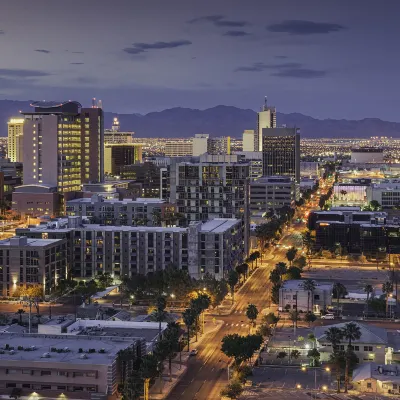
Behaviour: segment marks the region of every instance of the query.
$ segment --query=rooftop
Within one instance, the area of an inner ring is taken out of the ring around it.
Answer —
[[[354,343],[365,343],[372,344],[377,343],[386,345],[388,342],[388,335],[386,329],[380,328],[373,325],[368,325],[364,324],[354,321],[345,322],[331,325],[316,327],[314,329],[314,333],[316,337],[319,341],[325,341],[325,333],[329,328],[334,327],[341,329],[343,329],[347,323],[352,322],[360,328],[361,333],[361,337],[357,340],[353,340]]]
[[[60,239],[33,239],[22,237],[13,237],[8,239],[0,240],[0,246],[5,246],[14,247],[12,246],[21,247],[43,247],[60,242]]]
[[[352,378],[353,382],[359,382],[368,379],[372,378],[381,381],[400,382],[400,375],[399,377],[400,370],[397,365],[385,365],[377,364],[372,362],[370,363],[363,363],[358,366],[353,372],[353,376]]]
[[[201,225],[201,232],[218,233],[222,233],[229,229],[230,229],[237,225],[240,221],[241,220],[235,219],[215,218],[217,219],[210,220]]]
[[[86,203],[91,204],[89,203],[101,202],[107,204],[135,204],[139,205],[148,204],[163,204],[166,202],[162,199],[156,198],[139,198],[135,200],[129,199],[120,200],[112,199],[105,199],[100,196],[96,198],[81,198],[67,201],[67,205],[79,204]]]
[[[0,333],[0,347],[5,354],[1,354],[1,361],[16,361],[23,364],[23,361],[51,362],[89,364],[112,364],[118,352],[130,346],[133,342],[132,337],[128,338],[93,337],[83,336],[51,335],[27,334],[20,334]],[[63,352],[52,352],[51,348],[63,349]],[[83,352],[90,350],[88,349],[94,349],[97,351],[89,354]],[[30,350],[18,350],[19,346]],[[4,350],[11,347],[15,350]],[[103,349],[106,352],[98,352]],[[84,351],[79,353],[80,348]],[[134,339],[139,340],[139,338]]]
[[[283,286],[282,287],[283,289],[292,290],[303,290],[303,284],[306,280],[288,280],[283,282]],[[333,284],[328,282],[319,282],[315,280],[313,280],[314,283],[317,289],[330,291],[332,290]]]

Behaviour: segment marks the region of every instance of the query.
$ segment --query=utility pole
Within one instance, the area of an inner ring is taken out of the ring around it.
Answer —
[[[144,400],[149,400],[149,385],[150,379],[148,378],[147,377],[144,381]]]

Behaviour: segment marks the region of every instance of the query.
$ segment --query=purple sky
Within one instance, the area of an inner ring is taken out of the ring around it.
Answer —
[[[194,108],[206,108],[221,104],[256,109],[262,104],[264,95],[282,112],[299,112],[319,118],[351,118],[377,117],[400,122],[398,95],[400,91],[400,54],[398,50],[400,1],[342,0],[205,0],[196,2],[191,0],[71,0],[65,1],[43,0],[14,0],[3,2],[0,15],[0,99],[30,99],[61,100],[76,99],[88,105],[92,97],[102,98],[105,111],[143,113],[178,106]]]

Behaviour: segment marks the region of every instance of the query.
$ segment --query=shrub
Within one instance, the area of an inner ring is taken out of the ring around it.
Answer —
[[[79,348],[78,353],[83,353],[83,349],[81,348]]]

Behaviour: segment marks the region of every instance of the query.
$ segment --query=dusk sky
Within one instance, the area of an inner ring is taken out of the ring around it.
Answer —
[[[211,0],[195,1],[187,0],[71,0],[65,1],[43,0],[0,0],[0,99],[34,100],[61,100],[76,99],[88,106],[92,97],[102,99],[105,111],[144,113],[178,106],[203,109],[220,104],[256,109],[262,104],[264,96],[282,112],[300,112],[318,118],[341,118],[356,119],[375,117],[399,122],[400,62],[399,40],[400,36],[400,0],[375,1],[365,0]]]

